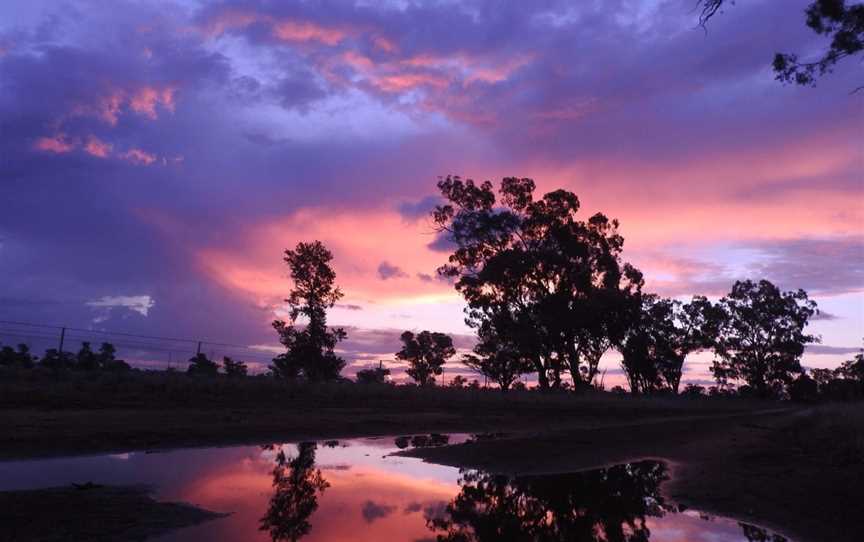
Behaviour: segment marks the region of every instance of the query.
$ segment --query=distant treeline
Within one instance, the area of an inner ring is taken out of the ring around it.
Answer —
[[[491,182],[480,183],[449,176],[437,182],[444,200],[431,214],[439,236],[454,247],[447,264],[438,269],[439,275],[451,281],[467,303],[465,322],[477,332],[477,345],[458,361],[505,390],[523,386],[521,376],[531,374],[539,390],[603,388],[600,358],[609,351],[619,352],[631,394],[739,395],[810,400],[821,396],[847,400],[864,396],[864,350],[835,370],[815,369],[808,376],[799,361],[807,344],[821,341],[804,330],[818,310],[805,291],[783,291],[767,280],[736,282],[729,293],[714,304],[702,295],[685,302],[644,291],[644,274],[621,258],[624,240],[618,231],[619,222],[598,213],[583,221],[577,218],[580,202],[574,193],[558,189],[535,199],[535,183],[527,178],[504,178],[496,195]],[[318,382],[338,380],[346,362],[334,352],[337,344],[348,336],[346,330],[327,326],[327,312],[342,297],[331,262],[333,254],[318,240],[284,252],[294,286],[287,299],[289,319],[272,323],[286,351],[274,358],[268,375],[278,379]],[[407,374],[418,386],[434,386],[446,362],[457,354],[451,337],[443,333],[406,331],[400,336],[403,344],[395,358],[408,364]],[[86,342],[77,355],[50,350],[37,362],[25,347],[2,349],[0,365],[85,370],[125,370],[129,365],[115,358],[115,349],[107,342],[95,353]],[[693,384],[680,389],[686,356],[699,351],[714,352],[711,370],[718,384],[708,390]],[[190,359],[189,375],[219,375],[221,366],[200,352]],[[357,383],[386,383],[391,372],[381,364],[357,372]],[[248,374],[245,363],[225,357],[220,372],[231,378]],[[478,385],[458,376],[450,384],[455,386]]]

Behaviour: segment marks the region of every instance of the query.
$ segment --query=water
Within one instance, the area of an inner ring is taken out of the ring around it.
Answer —
[[[0,463],[0,490],[52,487],[85,482],[120,485],[141,484],[152,486],[157,500],[189,502],[211,511],[230,512],[230,516],[160,536],[159,541],[267,541],[276,540],[333,541],[422,541],[572,540],[606,542],[772,542],[786,539],[751,526],[681,508],[661,497],[660,484],[668,478],[664,463],[645,461],[592,471],[552,476],[507,477],[428,464],[415,459],[392,456],[392,452],[414,445],[435,445],[466,440],[467,435],[427,436],[411,438],[371,438],[311,443],[180,450],[162,453],[137,453]]]

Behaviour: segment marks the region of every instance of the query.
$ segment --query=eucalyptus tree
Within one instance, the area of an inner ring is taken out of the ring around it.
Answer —
[[[507,333],[515,350],[531,364],[541,388],[560,387],[563,373],[569,372],[575,384],[587,384],[595,377],[600,357],[607,349],[620,343],[638,310],[643,278],[636,268],[620,260],[624,239],[618,232],[618,222],[598,213],[585,220],[577,219],[580,204],[576,195],[566,190],[554,190],[534,200],[535,183],[532,179],[510,177],[502,180],[497,197],[491,181],[478,185],[455,175],[438,180],[438,187],[446,201],[431,213],[438,232],[456,245],[447,264],[438,269],[438,274],[455,281],[455,287],[467,301],[466,322],[476,329],[506,321],[512,329],[496,331],[499,337]]]
[[[694,296],[690,302],[686,303],[653,295],[643,295],[639,319],[629,330],[622,349],[622,366],[632,391],[647,393],[664,389],[677,394],[679,390],[684,364],[688,354],[712,347],[720,324],[721,311],[703,296]]]
[[[802,61],[796,53],[776,53],[772,63],[776,79],[784,83],[791,83],[810,86],[815,85],[818,78],[831,72],[837,63],[846,58],[858,56],[864,52],[864,3],[848,3],[844,0],[815,0],[805,9],[805,23],[814,32],[830,39],[829,47],[817,57],[809,61]],[[701,7],[699,22],[703,27],[726,6],[734,3],[734,0],[697,0]],[[782,3],[777,3],[779,9],[789,9]]]
[[[397,359],[408,362],[409,366],[406,373],[421,386],[430,386],[435,384],[435,377],[443,374],[443,367],[447,360],[456,354],[452,338],[445,334],[436,332],[425,331],[415,334],[409,331],[405,331],[400,338],[403,343],[401,350],[395,355]]]
[[[720,384],[733,380],[742,380],[763,397],[783,393],[795,376],[803,372],[800,362],[806,344],[820,341],[818,337],[804,332],[810,319],[816,312],[816,303],[809,299],[805,291],[801,290],[784,292],[767,280],[756,282],[746,280],[736,282],[729,294],[720,300],[718,307],[722,311],[714,348],[716,356],[711,370]]]

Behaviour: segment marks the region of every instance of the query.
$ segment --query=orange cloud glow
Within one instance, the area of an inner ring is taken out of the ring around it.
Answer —
[[[429,250],[425,245],[433,240],[430,226],[422,221],[406,225],[398,214],[374,211],[333,213],[325,210],[307,209],[278,220],[257,225],[239,234],[244,240],[243,246],[210,247],[199,251],[197,260],[206,273],[223,286],[250,296],[261,306],[272,306],[281,302],[290,287],[286,266],[281,259],[281,251],[295,246],[298,241],[322,240],[333,253],[338,283],[346,294],[346,301],[374,300],[378,303],[396,303],[407,302],[422,303],[456,299],[452,286],[435,279],[425,281],[418,274],[433,275],[436,268],[447,261],[445,255]],[[384,280],[378,273],[378,267],[384,260],[398,266],[405,275]],[[387,232],[387,241],[382,243],[381,232]]]

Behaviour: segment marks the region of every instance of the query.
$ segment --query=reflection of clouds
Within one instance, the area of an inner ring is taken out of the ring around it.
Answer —
[[[423,508],[423,504],[419,502],[413,502],[406,505],[403,509],[403,513],[407,514],[419,512]]]
[[[242,447],[184,450],[155,454],[126,454],[19,462],[0,466],[0,489],[17,484],[18,479],[38,479],[45,487],[61,485],[72,476],[101,483],[123,484],[142,483],[159,487],[159,500],[187,501],[210,510],[232,513],[228,517],[188,529],[183,533],[188,539],[266,542],[269,538],[266,533],[257,531],[258,520],[272,495],[272,471],[278,451],[282,449],[289,458],[298,452],[295,444],[285,444],[266,449],[258,447]],[[410,540],[430,540],[426,519],[440,517],[446,506],[460,491],[455,479],[458,475],[457,469],[428,464],[416,459],[383,457],[382,452],[395,449],[392,437],[371,439],[353,439],[339,442],[350,443],[349,447],[318,447],[316,468],[324,470],[324,478],[330,486],[320,497],[318,510],[309,518],[313,528],[303,542]],[[690,511],[648,519],[652,542],[729,542],[741,540],[741,528],[736,522],[722,518],[702,519],[698,511]]]

